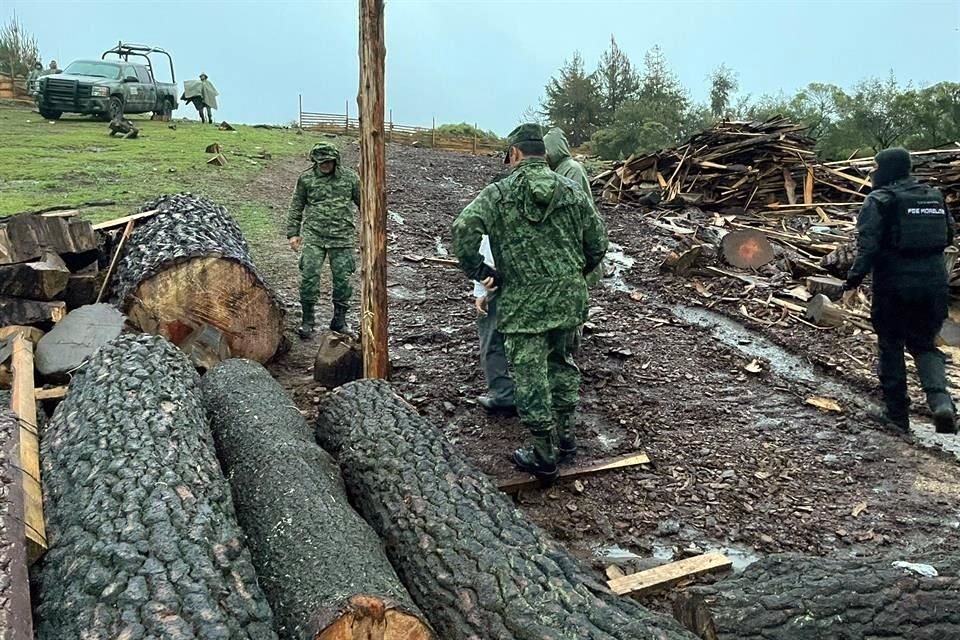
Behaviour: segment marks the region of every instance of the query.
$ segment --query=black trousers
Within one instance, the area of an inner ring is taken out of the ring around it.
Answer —
[[[945,358],[935,345],[935,340],[947,316],[948,302],[948,291],[945,286],[927,288],[915,287],[905,290],[874,289],[872,309],[872,322],[878,337],[879,356],[878,374],[888,415],[895,418],[907,417],[909,409],[904,349],[908,350],[914,358],[921,384],[931,408],[946,397]]]

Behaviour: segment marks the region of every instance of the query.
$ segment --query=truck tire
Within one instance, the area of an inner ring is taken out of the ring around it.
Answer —
[[[41,107],[38,109],[40,114],[44,119],[51,120],[57,120],[61,118],[63,112],[54,110],[49,110]]]
[[[124,102],[121,96],[111,96],[108,108],[108,115],[110,120],[114,120],[118,117],[122,117],[124,110]]]

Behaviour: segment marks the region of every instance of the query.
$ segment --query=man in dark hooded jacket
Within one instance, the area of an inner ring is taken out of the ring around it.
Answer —
[[[466,276],[498,292],[497,326],[504,338],[508,360],[513,374],[517,409],[522,423],[530,429],[534,446],[515,450],[512,461],[521,469],[535,473],[541,480],[552,481],[558,476],[559,454],[568,457],[575,453],[574,425],[579,396],[580,375],[574,359],[577,343],[577,332],[587,309],[588,293],[585,275],[599,265],[607,248],[606,230],[587,195],[575,183],[551,171],[546,162],[542,130],[537,124],[522,124],[509,135],[512,174],[488,186],[460,213],[453,226],[454,251]],[[488,266],[479,251],[484,234],[490,238],[495,267]]]
[[[873,281],[872,322],[878,337],[878,371],[888,421],[906,433],[909,429],[909,412],[904,347],[913,355],[922,386],[938,433],[956,433],[955,408],[946,388],[944,356],[935,346],[935,340],[947,316],[948,300],[948,282],[943,253],[954,241],[954,222],[939,191],[916,181],[911,175],[910,153],[903,148],[890,148],[877,154],[872,179],[873,188],[859,213],[857,224],[857,256],[845,283],[844,301],[848,302],[865,277],[872,272]]]

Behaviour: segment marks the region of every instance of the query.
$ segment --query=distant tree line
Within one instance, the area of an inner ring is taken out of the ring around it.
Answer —
[[[723,119],[763,120],[779,114],[809,126],[821,159],[830,160],[875,152],[898,143],[912,149],[927,149],[960,140],[960,83],[946,81],[922,88],[900,84],[892,74],[886,78],[867,78],[848,91],[832,84],[811,83],[793,95],[738,95],[739,84],[736,72],[722,64],[709,75],[709,102],[696,103],[671,70],[659,45],[646,52],[641,68],[635,66],[613,38],[594,71],[588,72],[580,52],[576,52],[547,84],[541,106],[529,109],[521,116],[563,127],[573,146],[588,145],[591,151],[605,158],[615,159],[672,146]]]

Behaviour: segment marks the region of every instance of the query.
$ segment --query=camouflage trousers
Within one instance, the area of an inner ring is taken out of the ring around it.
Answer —
[[[571,419],[579,403],[580,372],[574,359],[579,343],[579,327],[565,329],[559,329],[537,334],[504,334],[504,338],[507,355],[514,381],[517,410],[522,423],[535,434],[553,431],[557,422]]]
[[[313,310],[319,296],[322,271],[325,261],[329,258],[332,281],[332,300],[335,305],[349,305],[353,292],[351,277],[356,268],[354,252],[353,248],[326,248],[303,244],[299,264],[302,276],[300,291],[301,301],[304,311],[304,320],[312,322]],[[305,317],[309,314],[310,318]]]

